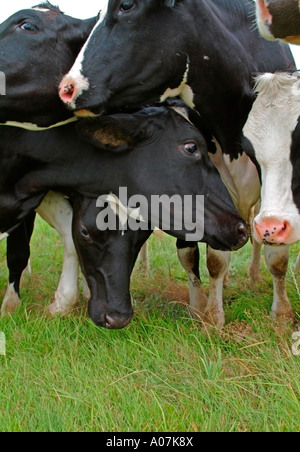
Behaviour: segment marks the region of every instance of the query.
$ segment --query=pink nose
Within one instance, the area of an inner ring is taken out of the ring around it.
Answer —
[[[254,228],[257,238],[261,243],[273,245],[280,245],[287,244],[290,236],[292,232],[292,227],[288,221],[274,218],[268,218],[258,223],[255,219],[254,222]]]
[[[59,89],[59,95],[62,101],[68,105],[73,104],[73,103],[76,98],[78,93],[77,92],[76,86],[73,80],[69,79],[66,77],[61,83]]]

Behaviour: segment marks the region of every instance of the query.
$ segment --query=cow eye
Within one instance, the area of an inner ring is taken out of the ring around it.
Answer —
[[[80,235],[81,235],[83,239],[88,240],[90,239],[90,235],[86,227],[82,225],[80,229]]]
[[[189,154],[196,154],[199,150],[199,148],[196,142],[192,141],[187,143],[186,143],[183,145],[184,149],[185,152]]]
[[[30,32],[32,33],[36,31],[37,30],[36,26],[35,26],[29,22],[23,22],[19,27],[21,30]]]
[[[126,13],[132,10],[135,6],[135,2],[131,0],[123,0],[120,6],[120,13]]]

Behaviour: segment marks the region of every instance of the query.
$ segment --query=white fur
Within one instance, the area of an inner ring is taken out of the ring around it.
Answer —
[[[69,104],[71,108],[76,109],[76,99],[82,95],[83,91],[87,91],[90,86],[89,80],[83,76],[82,69],[85,56],[85,52],[95,32],[105,19],[106,17],[108,6],[109,1],[107,0],[102,9],[101,14],[99,19],[95,25],[89,37],[82,48],[73,66],[69,72],[64,78],[61,84],[61,87],[70,84],[76,85],[77,93],[72,102]]]
[[[262,11],[259,5],[258,0],[256,0],[257,20],[258,27],[261,34],[265,39],[274,41],[275,39],[265,22]],[[271,14],[270,17],[271,19]]]
[[[131,218],[137,221],[144,222],[146,221],[143,218],[140,213],[140,208],[133,209],[124,205],[116,195],[112,194],[108,195],[104,195],[100,197],[102,201],[108,202],[115,215],[117,215],[119,218],[121,226],[123,227],[127,224],[128,218]],[[99,206],[98,202],[96,206]]]
[[[180,96],[185,103],[191,108],[195,108],[194,99],[194,94],[191,87],[188,84],[188,78],[190,67],[190,62],[189,57],[187,57],[187,61],[186,70],[184,74],[183,79],[181,83],[178,87],[174,89],[168,88],[165,92],[161,97],[160,102],[162,102],[166,101],[166,99],[175,97]]]
[[[78,300],[79,296],[78,280],[79,276],[79,268],[78,259],[72,236],[72,225],[73,211],[69,203],[62,194],[53,192],[49,192],[42,203],[37,210],[37,213],[54,228],[56,229],[61,236],[64,248],[64,254],[63,269],[58,287],[54,297],[54,302],[50,305],[49,310],[51,314],[59,313],[63,314],[71,310]]]
[[[291,188],[293,169],[290,159],[292,136],[297,124],[300,113],[300,99],[299,82],[296,77],[285,74],[266,74],[257,78],[256,88],[258,96],[254,104],[244,129],[244,133],[254,147],[257,160],[261,167],[262,175],[261,207],[259,214],[255,219],[256,224],[261,225],[267,218],[275,218],[283,222],[287,220],[290,224],[293,231],[286,243],[293,243],[300,240],[300,217],[298,209],[294,202]]]
[[[1,315],[2,317],[9,314],[13,313],[20,306],[21,302],[21,301],[18,295],[15,291],[13,284],[10,284],[6,292],[1,308]]]

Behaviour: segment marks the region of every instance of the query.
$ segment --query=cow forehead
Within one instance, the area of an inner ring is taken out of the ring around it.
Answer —
[[[6,20],[10,23],[18,21],[18,19],[38,19],[42,21],[49,19],[55,19],[59,13],[60,14],[63,15],[63,13],[57,8],[50,9],[45,7],[39,6],[38,6],[28,9],[21,10],[16,13]]]
[[[256,157],[267,158],[269,153],[272,153],[272,158],[276,161],[276,154],[275,149],[280,147],[282,159],[284,150],[285,157],[290,157],[290,150],[292,134],[296,128],[300,114],[300,79],[293,75],[285,74],[264,74],[263,76],[259,76],[256,81],[256,91],[258,95],[251,111],[247,122],[244,129],[244,133],[254,146]]]

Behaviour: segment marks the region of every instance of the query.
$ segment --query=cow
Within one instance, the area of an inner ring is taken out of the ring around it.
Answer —
[[[300,4],[299,0],[257,0],[257,21],[260,32],[265,39],[271,40],[280,39],[291,44],[300,44]]]
[[[197,248],[183,246],[178,251],[179,258],[188,275],[190,283],[190,304],[193,316],[204,322],[206,329],[213,327],[220,329],[225,325],[225,315],[223,305],[223,287],[227,280],[230,262],[230,252],[221,252],[208,247],[207,254],[207,264],[210,280],[208,299],[203,289],[198,273],[193,270],[197,269],[198,253]],[[256,166],[245,153],[237,159],[231,161],[229,157],[223,154],[219,147],[217,154],[210,154],[211,159],[220,172],[223,180],[228,187],[237,208],[240,214],[249,225],[253,222],[253,210],[256,212],[259,205],[261,186],[259,175]],[[289,249],[288,245],[277,247],[265,244],[264,249],[265,261],[273,279],[273,291],[272,318],[280,321],[293,320],[293,310],[287,294],[286,283],[286,274],[288,269],[289,255]],[[252,257],[248,272],[251,285],[256,284],[260,278],[260,261],[262,244],[252,239]]]
[[[295,68],[292,56],[288,47],[264,41],[253,27],[252,18],[255,11],[255,2],[243,0],[206,2],[169,0],[161,1],[133,1],[119,2],[111,0],[107,4],[94,29],[71,70],[63,79],[60,86],[60,98],[80,116],[97,115],[112,109],[127,109],[143,103],[166,99],[172,96],[180,96],[191,107],[195,108],[204,122],[215,144],[211,151],[215,154],[220,146],[222,152],[236,158],[244,146],[243,128],[255,99],[252,75],[257,72],[291,68]],[[184,266],[188,272],[193,304],[201,312],[203,306],[208,318],[212,318],[217,326],[224,322],[220,298],[221,291],[219,281],[224,278],[229,259],[209,251],[208,262],[217,262],[218,272],[212,270],[212,295],[207,306],[197,275],[193,274],[193,263],[197,258],[197,250],[182,242],[178,252],[182,256],[189,256],[188,264]],[[273,275],[278,267],[278,261],[268,258]]]
[[[175,229],[175,214],[171,203],[169,207],[170,221],[167,232],[181,240],[186,240],[192,228],[204,228],[203,233],[194,240],[207,242],[213,248],[225,250],[243,246],[249,238],[246,224],[239,216],[217,170],[208,157],[208,145],[205,128],[202,132],[186,119],[178,106],[159,105],[140,109],[136,112],[107,115],[93,121],[71,122],[62,126],[34,132],[26,129],[27,125],[22,123],[0,127],[0,158],[6,165],[0,177],[0,232],[8,236],[41,202],[47,192],[51,189],[70,195],[74,206],[75,242],[80,260],[91,291],[89,311],[93,320],[97,325],[109,328],[122,328],[127,325],[132,316],[131,300],[128,291],[130,270],[138,250],[133,246],[121,246],[125,251],[119,255],[109,249],[108,231],[98,234],[96,244],[89,231],[89,224],[85,224],[85,214],[96,228],[95,217],[96,198],[100,195],[107,194],[110,204],[116,205],[115,212],[128,211],[125,202],[117,198],[120,187],[126,187],[130,200],[135,195],[143,196],[149,206],[136,219],[151,223],[148,228],[128,233],[124,230],[111,232],[120,241],[132,240],[140,245],[149,235],[155,226],[162,227],[162,215],[153,215],[152,202],[153,196],[176,196],[182,199],[187,196],[192,201],[188,206],[182,204],[177,211],[177,221],[188,211],[194,221]],[[111,265],[102,267],[91,265],[91,251],[85,254],[86,247],[98,250]],[[197,211],[197,197],[200,193],[204,198],[204,212],[202,205]],[[91,198],[91,216],[85,209],[86,198]],[[78,200],[76,195],[84,198]],[[80,203],[85,205],[81,210]]]
[[[242,131],[255,98],[252,77],[252,73],[294,68],[293,58],[288,46],[265,41],[253,27],[252,18],[255,13],[255,2],[248,0],[216,0],[212,2],[193,0],[132,0],[128,1],[110,0],[106,6],[71,70],[62,80],[59,91],[62,101],[79,115],[98,115],[106,111],[130,109],[153,102],[162,101],[169,97],[180,96],[187,105],[197,110],[211,135],[226,154],[236,158],[241,152]]]
[[[48,127],[72,118],[72,114],[66,111],[57,97],[57,81],[72,65],[78,53],[96,22],[96,17],[83,21],[65,15],[57,8],[46,2],[33,8],[17,12],[0,25],[0,67],[2,78],[5,82],[5,89],[0,99],[0,122],[21,121],[28,123],[30,129],[38,126]],[[71,235],[72,217],[72,209],[70,203],[61,194],[50,192],[37,210],[42,217],[58,230],[64,243],[64,265],[60,282],[49,310],[53,314],[57,312],[65,313],[78,300],[78,259]],[[10,312],[20,304],[19,289],[21,275],[27,264],[30,252],[29,241],[33,228],[34,214],[32,213],[9,237],[7,243],[7,258],[9,270],[9,286],[2,305],[2,314]],[[36,95],[43,96],[43,102],[39,96]]]
[[[260,212],[254,220],[254,236],[257,241],[269,245],[288,245],[300,240],[300,157],[299,153],[300,139],[300,97],[298,73],[279,73],[275,74],[267,73],[256,77],[256,86],[257,98],[250,113],[248,120],[244,128],[244,134],[253,146],[252,153],[250,148],[249,155],[254,156],[260,167],[262,184]]]

